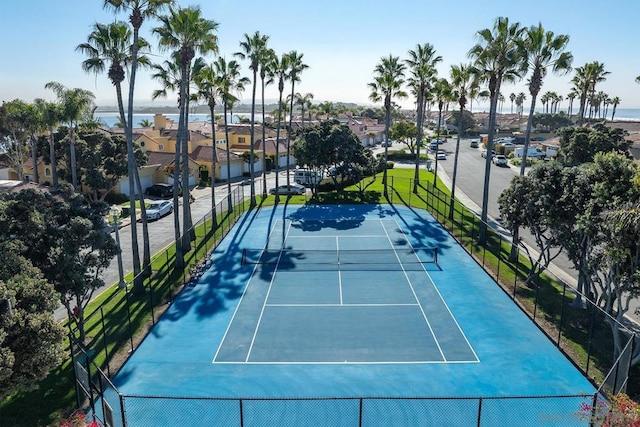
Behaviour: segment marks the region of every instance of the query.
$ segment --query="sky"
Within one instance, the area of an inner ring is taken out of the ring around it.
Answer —
[[[504,16],[525,26],[541,24],[547,30],[570,36],[568,49],[574,56],[574,67],[593,61],[603,62],[610,75],[596,89],[621,99],[620,108],[640,108],[640,84],[635,83],[635,77],[640,75],[640,0],[613,0],[598,3],[585,0],[543,0],[531,1],[495,0],[422,1],[342,0],[307,1],[303,0],[206,0],[201,2],[176,0],[181,7],[200,5],[204,17],[218,22],[219,53],[229,59],[240,50],[239,42],[256,31],[269,36],[268,44],[278,55],[293,50],[303,54],[303,62],[310,67],[300,75],[301,82],[296,85],[296,92],[314,94],[314,103],[326,101],[373,105],[367,84],[373,80],[373,70],[383,56],[393,55],[405,59],[416,44],[431,43],[443,59],[438,68],[439,76],[449,78],[450,66],[468,62],[467,52],[477,42],[476,31],[491,27],[497,17]],[[116,19],[128,20],[128,14],[115,15],[103,7],[103,0],[3,0],[0,24],[0,102],[18,98],[27,101],[39,98],[54,100],[54,93],[43,86],[50,81],[57,81],[68,87],[79,87],[93,92],[99,106],[115,105],[115,90],[105,75],[86,74],[80,67],[85,56],[75,50],[78,44],[85,42],[95,23],[108,23]],[[149,105],[153,91],[160,86],[145,71],[138,73],[135,90],[136,105]],[[545,78],[542,91],[554,91],[564,96],[569,92],[573,71],[563,76],[550,75]],[[514,85],[504,85],[501,91],[507,99],[510,93],[528,92],[525,79]],[[150,20],[143,25],[142,34],[154,46],[158,39],[150,33],[159,22]],[[266,89],[266,100],[277,100],[277,86]],[[153,62],[161,63],[168,54],[154,49]],[[399,102],[404,108],[413,108],[415,100],[410,98]],[[242,96],[242,103],[251,104],[250,86]],[[171,96],[158,104],[175,106],[176,96]],[[240,61],[244,75],[250,77],[247,61]]]

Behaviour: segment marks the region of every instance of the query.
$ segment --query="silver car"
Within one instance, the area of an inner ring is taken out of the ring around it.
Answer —
[[[159,219],[164,216],[170,214],[173,210],[173,205],[171,201],[163,200],[165,201],[153,201],[145,203],[146,212],[146,216],[147,220],[155,220]]]
[[[273,188],[269,189],[270,194],[275,195],[275,194],[282,195],[302,195],[306,193],[306,188],[301,185],[292,184],[294,185],[283,185]]]

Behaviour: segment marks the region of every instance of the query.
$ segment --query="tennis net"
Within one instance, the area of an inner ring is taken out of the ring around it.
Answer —
[[[359,250],[306,250],[282,249],[243,249],[242,256],[242,265],[253,265],[257,264],[276,265],[280,268],[331,269],[327,266],[338,266],[342,269],[349,269],[354,270],[358,269],[377,270],[401,269],[406,270],[423,269],[425,264],[433,264],[439,268],[438,261],[438,247],[423,247],[421,248],[402,248]]]

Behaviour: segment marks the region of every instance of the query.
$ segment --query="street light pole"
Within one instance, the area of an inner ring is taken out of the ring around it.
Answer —
[[[113,215],[113,224],[115,233],[115,237],[117,246],[117,261],[119,278],[118,287],[120,289],[124,288],[126,285],[124,281],[124,275],[122,257],[119,234],[118,219],[116,212]]]

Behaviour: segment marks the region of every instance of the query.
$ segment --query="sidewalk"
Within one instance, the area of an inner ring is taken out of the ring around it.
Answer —
[[[577,280],[552,262],[547,269],[554,275],[564,283],[574,289],[577,287]],[[455,195],[458,200],[479,217],[481,216],[481,208],[463,192],[460,188],[456,186]],[[488,217],[488,224],[509,242],[512,242],[512,237],[509,231],[504,228],[495,218]],[[626,313],[624,317],[627,321],[625,325],[637,334],[640,334],[640,322],[631,316],[632,313]],[[446,171],[439,167],[438,172],[438,176],[444,185],[451,190],[452,182]],[[533,257],[537,257],[539,253],[536,249],[524,243],[520,243],[526,247]]]

